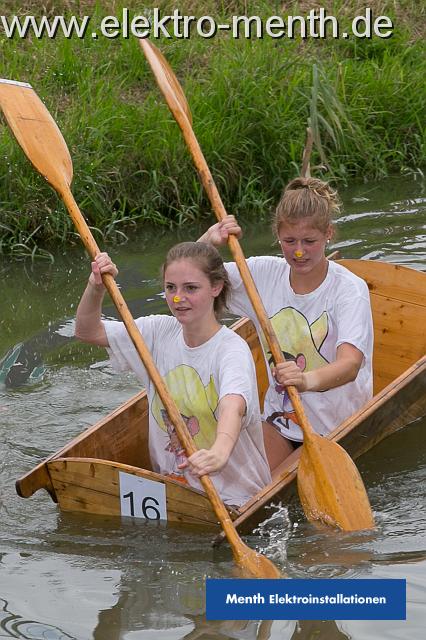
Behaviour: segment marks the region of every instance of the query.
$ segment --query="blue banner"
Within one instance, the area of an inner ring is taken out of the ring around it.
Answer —
[[[406,620],[406,581],[401,579],[253,579],[206,579],[206,619],[211,620],[382,620]]]

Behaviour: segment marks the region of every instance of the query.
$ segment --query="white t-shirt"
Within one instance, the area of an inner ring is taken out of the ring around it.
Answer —
[[[301,398],[308,418],[316,432],[325,435],[334,429],[372,397],[373,382],[372,376],[373,326],[368,287],[365,282],[338,263],[330,261],[326,278],[316,290],[307,294],[295,294],[290,285],[290,267],[284,258],[269,256],[248,258],[247,262],[267,313],[270,318],[285,357],[294,359],[303,371],[311,371],[336,360],[336,348],[343,343],[351,343],[364,354],[363,363],[354,381],[323,392],[303,392]],[[291,440],[302,441],[303,436],[287,394],[281,390],[277,392],[274,380],[270,375],[270,386],[265,399],[263,419],[274,424],[284,436]],[[232,284],[232,294],[228,305],[231,312],[251,319],[255,324],[263,343],[268,363],[272,363],[271,355],[235,263],[226,263],[226,267]]]
[[[229,394],[240,394],[246,402],[246,413],[243,419],[240,435],[225,467],[211,478],[224,503],[240,506],[267,484],[271,478],[264,447],[254,365],[249,348],[243,339],[224,326],[211,338],[201,346],[190,348],[184,342],[181,324],[172,316],[152,315],[136,319],[136,323],[153,358],[198,448],[210,448],[216,440],[217,410],[220,399]],[[161,474],[183,475],[191,486],[202,489],[201,482],[187,471],[178,470],[178,465],[186,458],[174,428],[130,338],[123,323],[114,321],[103,321],[110,347],[108,351],[112,366],[119,370],[132,370],[147,390],[150,409],[149,418],[149,448],[153,469]]]

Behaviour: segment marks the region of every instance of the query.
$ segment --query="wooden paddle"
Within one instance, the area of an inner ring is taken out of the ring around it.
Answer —
[[[92,259],[99,253],[99,249],[84,218],[81,213],[70,190],[73,174],[72,161],[65,141],[53,118],[30,85],[16,82],[0,80],[0,104],[10,128],[28,158],[36,169],[57,192],[65,204],[83,242]],[[102,279],[126,327],[130,337],[165,407],[188,457],[196,451],[195,445],[182,417],[161,376],[123,298],[113,277],[109,274],[104,274]],[[269,559],[249,548],[238,536],[231,519],[209,476],[202,476],[201,482],[232,548],[235,561],[248,575],[263,578],[277,578],[281,575],[277,568]]]
[[[290,385],[287,390],[298,420],[305,436],[298,471],[298,488],[300,499],[308,520],[319,520],[347,531],[374,528],[374,520],[366,491],[359,473],[353,461],[341,446],[315,433],[308,420],[296,388]],[[205,159],[191,125],[192,117],[184,94],[173,72],[164,57],[150,41],[143,39],[139,42],[169,107],[181,130],[213,209],[219,221],[224,219],[227,214]],[[264,308],[237,238],[230,234],[228,243],[276,365],[284,361],[283,354],[269,318]]]

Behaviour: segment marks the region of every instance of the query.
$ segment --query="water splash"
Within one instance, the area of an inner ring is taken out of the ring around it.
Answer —
[[[262,552],[275,562],[282,564],[287,558],[287,548],[289,539],[293,531],[299,525],[296,523],[292,523],[289,517],[288,508],[283,506],[281,502],[277,504],[272,504],[266,508],[272,511],[271,515],[258,526],[254,531],[254,535],[260,536],[262,542],[266,541],[266,545],[261,543]]]

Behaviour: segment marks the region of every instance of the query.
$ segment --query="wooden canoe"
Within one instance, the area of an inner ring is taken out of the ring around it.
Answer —
[[[166,520],[172,524],[199,525],[218,529],[217,521],[208,499],[203,493],[152,471],[148,451],[148,408],[146,396],[143,390],[16,481],[17,492],[22,497],[28,497],[41,488],[45,488],[62,510],[105,515],[137,517],[153,520]],[[366,280],[370,291],[375,331],[374,366],[374,398],[335,429],[328,437],[338,442],[356,459],[383,439],[426,413],[426,299],[426,274],[400,266],[376,261],[342,260],[341,264]],[[296,450],[275,472],[272,482],[238,510],[230,509],[231,516],[241,533],[248,533],[271,513],[264,510],[270,503],[287,502],[295,493],[295,481],[300,450]],[[246,340],[250,347],[256,366],[260,401],[263,402],[268,383],[266,367],[258,337],[253,325],[248,319],[241,319],[233,325],[234,330]]]

